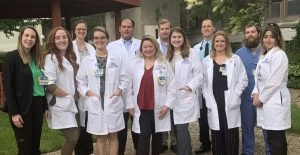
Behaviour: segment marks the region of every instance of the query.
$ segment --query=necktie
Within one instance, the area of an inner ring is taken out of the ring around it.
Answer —
[[[129,52],[131,45],[131,40],[125,40],[124,43],[126,50]]]
[[[204,57],[206,57],[209,53],[209,43],[207,42],[205,46],[205,50]]]

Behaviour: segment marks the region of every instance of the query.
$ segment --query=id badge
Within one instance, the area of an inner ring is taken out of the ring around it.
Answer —
[[[166,81],[166,77],[162,76],[158,77],[158,85],[162,86],[165,85]]]
[[[219,72],[221,72],[223,76],[227,76],[227,72],[225,68],[226,67],[220,67]]]
[[[97,68],[95,72],[95,77],[98,78],[101,76],[101,71],[100,70],[102,69]]]
[[[39,85],[49,85],[49,81],[48,77],[46,77],[43,73],[42,75],[38,77],[38,81]]]

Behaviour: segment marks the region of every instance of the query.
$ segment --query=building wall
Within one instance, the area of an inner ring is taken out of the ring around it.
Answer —
[[[126,18],[130,18],[134,20],[135,22],[135,26],[134,37],[141,39],[144,35],[148,34],[155,35],[157,30],[157,25],[158,21],[162,18],[166,18],[167,19],[171,22],[173,27],[178,26],[180,26],[180,3],[184,0],[141,0],[141,7],[138,7],[130,9],[123,10],[121,11],[121,15],[122,19]],[[110,34],[110,36],[112,36],[111,40],[114,40],[115,33],[114,18],[114,14],[115,13],[111,12],[106,14],[106,27],[107,27]]]

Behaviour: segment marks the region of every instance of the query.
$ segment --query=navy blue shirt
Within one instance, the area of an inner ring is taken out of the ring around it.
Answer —
[[[248,85],[243,92],[242,96],[242,100],[248,99],[251,100],[251,94],[255,85],[254,74],[262,49],[261,47],[257,48],[258,49],[254,52],[253,53],[251,49],[245,47],[241,47],[243,48],[238,49],[235,54],[239,56],[244,64],[248,79]]]

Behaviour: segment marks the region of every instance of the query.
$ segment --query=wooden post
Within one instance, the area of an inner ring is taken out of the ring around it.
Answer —
[[[121,16],[121,11],[120,10],[116,10],[114,11],[115,15],[115,29],[116,39],[119,39],[121,36],[119,32],[119,27],[121,24],[121,19],[122,21]]]
[[[61,21],[61,11],[60,0],[51,0],[51,5],[52,21],[52,28],[62,26]]]

